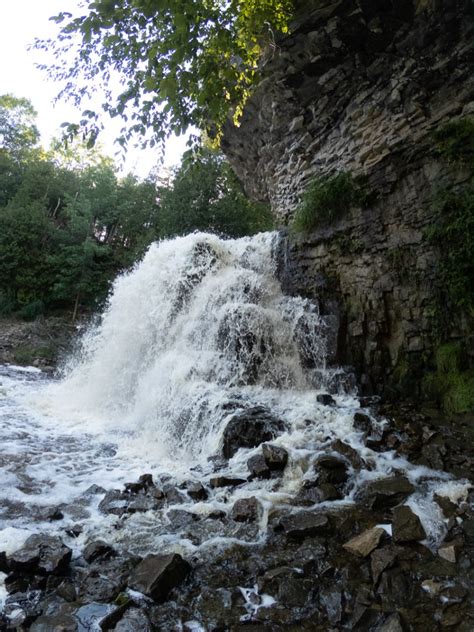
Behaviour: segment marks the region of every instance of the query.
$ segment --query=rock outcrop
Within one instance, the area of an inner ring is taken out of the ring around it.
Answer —
[[[367,188],[375,197],[367,208],[349,208],[343,217],[306,235],[289,234],[282,247],[280,266],[282,280],[287,292],[318,299],[323,313],[339,315],[338,363],[354,365],[367,392],[390,390],[408,374],[407,383],[413,386],[425,369],[426,359],[433,356],[436,324],[433,317],[440,289],[437,268],[438,254],[426,238],[426,228],[433,223],[433,190],[443,181],[455,187],[469,179],[469,171],[452,165],[437,154],[432,134],[450,121],[465,119],[474,113],[472,66],[474,31],[469,1],[454,0],[447,5],[439,0],[321,0],[315,3],[298,2],[297,18],[289,35],[280,41],[262,70],[263,78],[247,104],[239,128],[228,123],[222,147],[251,198],[269,202],[279,224],[290,224],[301,195],[313,177],[343,172],[366,178]],[[466,340],[472,325],[463,314],[454,314],[450,319],[448,339]],[[472,336],[465,347],[474,359]]]

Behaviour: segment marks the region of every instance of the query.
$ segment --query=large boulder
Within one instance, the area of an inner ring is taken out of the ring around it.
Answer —
[[[268,410],[263,407],[257,407],[251,408],[233,415],[227,424],[223,434],[223,445],[222,450],[225,458],[230,458],[241,448],[251,448],[273,439],[285,430],[285,425],[283,421],[273,416]]]
[[[369,508],[376,510],[394,507],[404,501],[415,489],[405,476],[395,475],[390,477],[371,481],[362,486],[356,495],[356,500],[360,501]]]
[[[182,555],[176,554],[160,555],[149,554],[145,557],[132,572],[129,578],[129,586],[134,589],[157,601],[163,601],[171,590],[181,584],[191,570],[191,565],[180,556]]]
[[[426,536],[426,533],[418,516],[412,511],[410,507],[403,505],[404,506],[395,507],[393,511],[393,516],[392,531],[394,541],[399,543],[404,542],[425,540]]]
[[[17,573],[28,574],[37,574],[45,575],[54,573],[59,574],[67,570],[72,554],[71,549],[65,545],[58,537],[41,534],[34,534],[28,538],[23,546],[9,557],[8,561],[10,570]]]

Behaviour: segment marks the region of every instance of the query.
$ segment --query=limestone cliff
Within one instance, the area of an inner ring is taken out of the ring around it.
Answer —
[[[269,201],[279,224],[289,224],[303,190],[313,176],[344,171],[366,176],[369,188],[377,194],[376,202],[364,209],[350,208],[343,218],[308,235],[288,237],[282,255],[282,279],[288,291],[318,298],[323,310],[337,313],[339,320],[338,360],[354,365],[367,389],[380,391],[400,380],[400,372],[416,381],[431,363],[436,341],[433,307],[440,290],[437,269],[438,253],[426,239],[426,228],[433,222],[433,189],[443,180],[455,187],[470,177],[467,169],[451,166],[434,152],[433,132],[447,122],[474,114],[472,69],[474,33],[471,1],[453,0],[448,3],[437,0],[321,0],[315,3],[300,2],[291,34],[280,41],[263,69],[263,78],[246,107],[240,127],[226,126],[223,148],[251,198]],[[447,338],[462,341],[472,358],[471,324],[467,315],[453,312]]]

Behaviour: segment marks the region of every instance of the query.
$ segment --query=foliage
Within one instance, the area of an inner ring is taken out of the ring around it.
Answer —
[[[438,273],[443,292],[453,307],[469,311],[474,310],[474,179],[472,179],[466,185],[458,189],[440,188],[434,196],[434,219],[433,223],[426,232],[427,239],[439,249]]]
[[[56,310],[71,310],[74,318],[79,310],[93,310],[106,297],[111,280],[120,272],[132,266],[154,240],[195,230],[211,230],[234,236],[239,236],[267,229],[271,221],[267,208],[249,202],[222,156],[210,150],[203,150],[199,156],[188,155],[177,172],[173,183],[158,188],[152,179],[140,181],[132,175],[119,179],[111,161],[93,152],[88,157],[83,147],[71,146],[66,157],[55,149],[47,153],[40,151],[26,152],[18,159],[19,153],[0,152],[0,314],[5,315],[15,312],[22,318],[32,319],[45,312]]]
[[[459,166],[474,167],[474,119],[470,118],[463,118],[451,122],[438,129],[434,134],[436,153],[445,159],[450,163]]]
[[[224,234],[231,237],[237,237],[272,229],[272,218],[267,206],[250,202],[245,196],[240,184],[221,154],[210,149],[203,149],[196,157],[190,152],[184,157],[183,164],[177,172],[171,187],[159,189],[160,207],[160,233],[164,236],[172,236],[196,230],[211,231]]]
[[[151,131],[150,145],[163,140],[170,131],[180,134],[192,125],[218,133],[231,109],[237,119],[256,76],[263,49],[273,50],[275,33],[286,31],[292,7],[292,0],[229,0],[225,2],[216,0],[85,0],[85,14],[75,17],[65,11],[52,19],[61,27],[55,40],[36,41],[36,48],[55,51],[56,64],[46,68],[51,76],[65,84],[62,94],[71,97],[78,103],[88,98],[98,85],[106,86],[102,109],[113,117],[122,116],[124,127],[119,141],[123,146],[130,137],[137,134],[143,137]],[[81,127],[93,144],[99,130],[98,112],[85,110],[80,124],[70,124],[67,131],[76,134]],[[117,95],[111,86],[114,82],[121,87]]]
[[[34,148],[37,144],[39,140],[39,133],[35,123],[36,112],[33,107],[32,103],[26,98],[18,98],[10,94],[0,95],[0,155],[6,152],[12,157],[19,158]]]
[[[439,346],[436,352],[436,372],[427,374],[423,381],[423,389],[426,396],[436,399],[447,413],[462,413],[474,410],[474,370],[463,370],[464,362],[463,350],[459,342],[449,342]]]
[[[315,229],[320,225],[337,219],[353,205],[364,205],[370,200],[370,195],[364,187],[359,185],[349,173],[342,172],[332,176],[317,177],[312,180],[304,193],[300,204],[297,209],[292,227],[295,232],[309,232]]]

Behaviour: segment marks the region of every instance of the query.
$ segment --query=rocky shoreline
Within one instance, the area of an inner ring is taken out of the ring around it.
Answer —
[[[286,450],[272,443],[282,429],[281,424],[260,406],[232,417],[224,433],[223,452],[212,460],[214,472],[207,478],[176,484],[171,477],[145,475],[115,491],[96,486],[87,492],[101,500],[98,506],[104,517],[117,515],[120,525],[139,513],[159,511],[171,505],[163,531],[195,544],[195,553],[167,549],[142,556],[129,554],[113,543],[92,540],[76,549],[72,543],[83,531],[80,523],[64,525],[64,536],[32,535],[18,551],[0,554],[0,570],[7,574],[5,583],[8,594],[0,628],[40,632],[88,630],[144,631],[149,630],[223,631],[232,630],[377,630],[381,632],[473,629],[474,529],[474,495],[471,487],[464,496],[434,495],[443,523],[443,538],[430,542],[418,516],[406,500],[415,489],[403,472],[395,468],[387,477],[368,480],[354,490],[351,503],[337,502],[341,497],[350,497],[355,475],[371,470],[371,459],[340,439],[330,441],[290,500],[277,507],[269,507],[250,493],[231,504],[230,491],[266,480],[276,489],[289,461]],[[409,407],[399,408],[361,400],[362,411],[355,413],[353,423],[370,451],[405,457],[417,466],[445,470],[459,479],[472,476],[474,456],[464,427],[473,420],[463,419],[457,426]],[[262,446],[248,461],[246,479],[228,475],[228,459],[241,447],[253,447]],[[199,512],[200,505],[217,490],[221,491],[222,511]],[[49,519],[60,520],[64,517],[59,506]],[[320,396],[325,405],[333,406],[332,397]]]
[[[71,349],[74,340],[77,336],[81,326],[61,317],[42,317],[32,321],[26,321],[10,318],[0,318],[0,364],[14,364],[22,366],[34,366],[48,372],[52,372],[57,366],[60,361]]]

